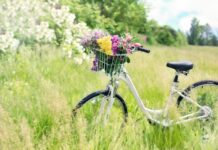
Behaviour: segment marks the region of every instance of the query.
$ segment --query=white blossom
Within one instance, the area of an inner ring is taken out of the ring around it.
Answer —
[[[51,21],[53,23],[62,29],[64,39],[62,45],[66,56],[70,57],[75,57],[75,63],[80,64],[89,57],[84,53],[84,48],[80,44],[80,38],[84,36],[86,32],[90,30],[85,23],[75,23],[75,14],[71,13],[69,6],[60,5],[58,0],[50,0],[46,1],[36,0],[1,0],[0,11],[0,50],[5,52],[10,51],[16,50],[21,43],[24,44],[23,40],[27,39],[35,42],[43,44],[47,43],[51,44],[54,43],[57,38],[55,34],[55,28],[51,28],[50,25]],[[46,18],[49,20],[43,19],[41,18]]]
[[[18,42],[20,41],[14,38],[14,34],[11,32],[5,32],[4,34],[0,34],[0,50],[4,52],[8,51],[7,50],[7,49],[16,50],[19,45],[20,42]]]
[[[70,29],[66,29],[65,32],[65,38],[66,36],[65,43],[67,44],[71,44],[73,41],[72,31]]]
[[[74,61],[76,64],[81,65],[83,61],[83,59],[78,57],[76,57],[75,56]]]
[[[66,53],[68,53],[68,58],[72,58],[72,54],[73,54],[71,50],[70,50]]]

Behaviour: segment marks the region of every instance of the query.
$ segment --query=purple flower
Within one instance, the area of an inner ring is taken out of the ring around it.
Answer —
[[[93,30],[91,34],[93,39],[93,40],[97,41],[96,40],[105,36],[107,36],[107,33],[103,32],[102,30],[96,29],[94,30]]]
[[[96,71],[98,71],[98,58],[96,56],[94,62],[93,60],[93,65],[91,69],[91,70]]]
[[[82,39],[81,37],[81,42],[80,42],[83,47],[86,48],[96,48],[97,46],[97,39],[101,38],[105,36],[107,36],[107,32],[106,34],[105,32],[101,30],[96,29],[92,31],[87,33]]]
[[[113,55],[116,55],[118,52],[120,43],[120,39],[119,39],[118,35],[114,35],[114,37],[113,35],[111,39],[112,43],[112,47]]]

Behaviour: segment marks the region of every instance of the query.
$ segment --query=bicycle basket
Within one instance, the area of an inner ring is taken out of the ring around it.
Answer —
[[[95,57],[95,59],[93,63],[93,67],[92,70],[97,71],[99,71],[104,70],[106,74],[111,76],[119,74],[122,70],[123,65],[126,61],[127,63],[129,59],[127,55],[128,54],[119,54],[112,56],[105,53],[101,51],[97,50],[94,51]]]

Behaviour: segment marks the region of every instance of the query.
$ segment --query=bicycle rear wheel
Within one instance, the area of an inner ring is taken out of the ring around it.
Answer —
[[[99,91],[92,93],[88,95],[79,102],[74,109],[73,108],[72,115],[73,117],[77,116],[78,117],[82,117],[86,123],[90,126],[91,125],[95,126],[100,124],[105,123],[105,114],[107,110],[107,108],[110,102],[110,94],[109,90],[104,90],[106,91]],[[114,102],[109,115],[107,119],[107,124],[115,123],[118,124],[118,123],[122,125],[124,123],[127,121],[128,114],[127,109],[126,103],[120,95],[116,94],[114,98]]]
[[[204,106],[204,108],[208,109],[209,114],[208,117],[201,119],[200,122],[196,123],[195,125],[195,129],[199,129],[198,128],[202,129],[204,135],[206,134],[209,136],[213,135],[211,134],[217,135],[218,133],[218,126],[217,128],[218,122],[218,81],[206,80],[202,81],[200,81],[193,84],[187,88],[183,91],[183,94],[196,101],[199,105]],[[180,113],[182,116],[194,113],[200,110],[200,108],[194,105],[186,100],[182,97],[180,95],[177,100],[178,109]]]

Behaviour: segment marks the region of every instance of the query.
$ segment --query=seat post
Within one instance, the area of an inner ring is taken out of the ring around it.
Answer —
[[[168,113],[169,113],[168,110],[170,106],[170,105],[174,104],[174,100],[173,95],[175,94],[178,87],[179,79],[180,72],[176,70],[176,73],[174,78],[172,84],[170,91],[170,95],[165,107],[164,113],[164,117],[167,117]]]
[[[170,91],[171,95],[173,95],[174,91],[174,90],[178,88],[179,80],[179,76],[181,72],[176,70],[175,76],[172,83],[171,93]]]
[[[173,81],[174,83],[178,83],[179,82],[178,77],[179,79],[179,73],[180,72],[176,71],[176,74]]]

